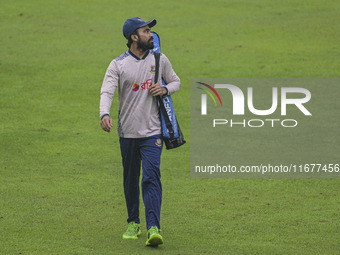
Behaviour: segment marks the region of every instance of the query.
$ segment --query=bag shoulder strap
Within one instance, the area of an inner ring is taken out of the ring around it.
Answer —
[[[162,99],[161,96],[157,96],[158,101],[160,106],[160,109],[165,121],[165,123],[170,135],[170,138],[173,139],[174,137],[174,132],[171,121],[170,120],[166,110]],[[160,53],[154,52],[155,60],[155,73],[154,82],[157,83],[159,74],[159,69]]]
[[[160,53],[156,52],[154,52],[155,62],[155,71],[154,82],[157,83],[159,74],[159,65],[160,57]]]

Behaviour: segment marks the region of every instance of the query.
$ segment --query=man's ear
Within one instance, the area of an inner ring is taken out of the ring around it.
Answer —
[[[131,39],[134,41],[138,41],[138,35],[135,34],[131,36]]]

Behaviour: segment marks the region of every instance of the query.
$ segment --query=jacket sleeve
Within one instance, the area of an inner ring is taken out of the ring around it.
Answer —
[[[118,86],[119,80],[119,73],[116,61],[114,60],[113,60],[108,67],[105,75],[104,78],[101,89],[100,104],[100,115],[101,119],[104,115],[108,115],[110,114],[110,110],[115,92]]]
[[[168,58],[162,53],[161,55],[161,59],[162,77],[166,84],[166,88],[168,89],[168,94],[170,95],[174,93],[180,89],[180,80],[179,78],[173,69],[171,64]]]

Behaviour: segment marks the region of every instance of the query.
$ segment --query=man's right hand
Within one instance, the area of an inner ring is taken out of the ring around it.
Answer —
[[[107,132],[110,132],[113,125],[113,121],[111,117],[107,115],[108,116],[104,116],[104,117],[101,121],[101,123],[100,123],[103,130]]]

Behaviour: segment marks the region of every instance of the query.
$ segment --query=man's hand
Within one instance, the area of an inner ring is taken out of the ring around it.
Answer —
[[[161,96],[167,93],[167,91],[164,87],[157,83],[152,82],[152,83],[149,88],[149,93],[153,96]]]
[[[110,132],[113,125],[113,122],[111,117],[107,115],[106,114],[102,120],[100,124],[101,124],[102,129],[107,132]]]

